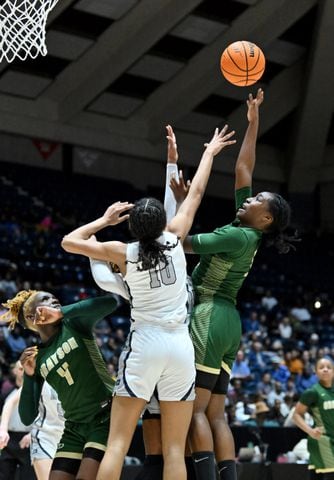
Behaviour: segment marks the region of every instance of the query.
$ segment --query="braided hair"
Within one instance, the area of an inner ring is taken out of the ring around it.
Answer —
[[[23,290],[18,292],[15,297],[2,304],[2,305],[9,310],[0,316],[0,320],[3,320],[9,323],[9,329],[13,330],[18,322],[20,324],[25,328],[27,327],[27,323],[25,317],[30,304],[33,299],[38,292],[39,291],[33,290]]]
[[[279,253],[288,253],[291,249],[295,250],[296,249],[292,242],[296,242],[300,241],[295,231],[294,235],[290,236],[285,233],[284,232],[289,225],[291,217],[291,208],[287,201],[280,195],[276,193],[271,193],[271,197],[268,201],[268,209],[273,218],[273,221],[265,232],[267,236],[267,245],[276,247]]]
[[[138,262],[141,263],[141,267],[137,266],[138,270],[147,270],[156,267],[161,262],[167,266],[167,259],[164,252],[174,247],[176,245],[162,244],[155,240],[161,235],[166,225],[166,213],[161,202],[154,198],[143,198],[136,202],[133,208],[130,212],[129,221],[129,226],[131,234],[139,241],[139,247]]]

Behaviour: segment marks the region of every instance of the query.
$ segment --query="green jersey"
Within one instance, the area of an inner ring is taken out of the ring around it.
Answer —
[[[192,247],[194,252],[200,254],[200,261],[193,271],[192,278],[195,291],[197,297],[196,302],[206,302],[216,297],[227,300],[235,304],[237,295],[240,288],[252,265],[254,257],[261,242],[262,232],[253,228],[241,227],[237,218],[233,223],[227,225],[216,229],[211,233],[194,235],[192,238]],[[236,209],[240,207],[251,194],[250,186],[235,191]]]
[[[324,433],[318,440],[308,437],[308,448],[310,455],[309,466],[315,469],[317,473],[334,472],[334,387],[326,388],[319,383],[317,383],[310,388],[303,392],[300,398],[300,402],[308,407],[308,409],[314,420],[316,427],[323,428]]]
[[[38,403],[41,388],[45,379],[54,388],[61,402],[66,420],[74,422],[88,422],[98,414],[109,401],[112,395],[114,383],[109,374],[93,335],[92,330],[95,323],[115,310],[117,304],[115,299],[109,295],[85,300],[62,308],[63,317],[57,333],[45,343],[40,346],[36,360],[35,376],[30,377],[25,375],[20,404],[20,414],[23,421],[28,423],[37,416],[35,410]]]

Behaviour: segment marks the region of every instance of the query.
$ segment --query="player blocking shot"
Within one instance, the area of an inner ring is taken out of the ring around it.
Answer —
[[[195,371],[193,346],[188,333],[187,318],[186,264],[182,244],[192,224],[193,218],[203,196],[215,156],[226,146],[236,142],[230,139],[235,132],[227,133],[227,126],[221,131],[216,130],[212,139],[207,145],[189,190],[188,196],[170,223],[166,226],[166,213],[161,203],[155,199],[145,198],[133,204],[117,202],[107,209],[104,215],[91,223],[80,227],[64,237],[62,244],[66,251],[83,254],[95,259],[113,262],[118,266],[129,289],[131,301],[131,317],[133,321],[125,350],[122,354],[113,402],[108,448],[99,471],[97,479],[120,478],[124,457],[128,449],[141,412],[156,388],[160,402],[162,446],[164,461],[164,480],[178,479],[186,480],[184,456],[186,438],[191,417],[194,394],[193,387]],[[121,242],[98,242],[89,238],[107,226],[115,225],[129,219],[129,227],[136,241],[127,245]]]

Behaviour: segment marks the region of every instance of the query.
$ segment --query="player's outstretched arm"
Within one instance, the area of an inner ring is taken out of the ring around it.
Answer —
[[[204,194],[212,167],[214,158],[223,148],[236,142],[237,141],[230,138],[234,135],[234,131],[227,133],[227,124],[220,132],[217,128],[210,142],[205,144],[206,148],[202,156],[201,160],[191,184],[188,195],[182,204],[177,214],[167,227],[168,230],[180,237],[182,242],[188,233],[192,225],[194,217]]]
[[[99,242],[92,238],[97,232],[107,227],[121,223],[129,218],[128,212],[134,205],[127,202],[116,202],[107,209],[103,215],[94,221],[80,227],[74,230],[64,237],[61,244],[65,251],[72,253],[81,254],[99,260],[111,261],[121,267],[125,261],[126,245],[122,242],[115,241],[107,242]]]
[[[172,191],[170,187],[170,183],[173,178],[179,180],[179,176],[177,164],[178,158],[178,153],[175,133],[170,125],[166,125],[167,133],[167,153],[166,176],[165,187],[164,204],[165,212],[166,210],[167,224],[175,216],[177,207],[177,203]]]
[[[247,116],[249,124],[244,137],[237,160],[235,168],[235,189],[238,190],[238,189],[252,185],[252,179],[256,158],[256,146],[259,124],[259,107],[262,103],[264,98],[264,93],[262,89],[259,89],[255,98],[250,93],[247,102],[248,109]]]

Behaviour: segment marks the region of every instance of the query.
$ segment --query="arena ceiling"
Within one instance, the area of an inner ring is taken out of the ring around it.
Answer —
[[[334,170],[332,158],[334,138],[333,110],[334,60],[334,0],[61,0],[49,17],[47,32],[48,56],[29,61],[0,64],[0,131],[47,139],[144,158],[159,158],[164,140],[164,124],[172,123],[191,166],[194,150],[207,139],[214,128],[227,122],[242,136],[245,126],[245,99],[250,89],[231,86],[222,78],[219,68],[219,60],[222,50],[230,43],[239,39],[247,39],[260,45],[267,58],[266,72],[258,86],[264,87],[266,98],[262,111],[259,147],[260,167],[257,174],[288,184],[290,191],[312,191],[318,182],[334,181]],[[231,167],[221,167],[229,172]]]

